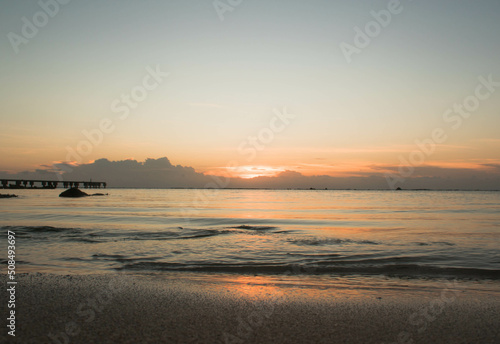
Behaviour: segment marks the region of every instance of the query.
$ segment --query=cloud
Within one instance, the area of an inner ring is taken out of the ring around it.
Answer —
[[[107,182],[112,187],[153,188],[198,188],[213,187],[214,183],[219,186],[221,180],[228,181],[227,188],[277,188],[282,189],[293,188],[307,189],[311,188],[320,189],[386,189],[390,188],[384,174],[389,171],[397,175],[399,166],[387,165],[379,165],[371,166],[371,171],[358,172],[356,176],[337,176],[321,175],[307,176],[292,170],[286,170],[274,176],[262,176],[249,179],[217,177],[202,173],[196,172],[194,168],[178,165],[173,165],[166,156],[158,159],[147,159],[143,162],[131,159],[116,161],[111,161],[107,159],[100,159],[86,164],[74,165],[58,162],[53,165],[44,165],[40,168],[33,171],[26,171],[15,174],[0,172],[0,177],[15,179],[34,179],[57,180],[56,172],[67,171],[61,174],[64,180],[72,180],[85,181],[90,180]],[[397,185],[405,189],[479,189],[485,190],[500,189],[500,164],[486,163],[479,169],[439,167],[435,166],[425,166],[415,167],[413,174],[402,183]]]
[[[201,173],[197,173],[192,167],[176,166],[172,165],[168,158],[164,157],[157,159],[147,159],[143,162],[132,160],[111,161],[107,159],[99,159],[92,163],[80,165],[72,168],[70,172],[64,174],[64,179],[73,180],[88,180],[91,178],[96,181],[107,181],[109,186],[124,187],[167,188],[172,187],[202,187],[209,181],[209,177]]]
[[[499,171],[500,173],[500,164],[490,163],[486,164],[481,164],[484,166],[488,168],[491,168]]]

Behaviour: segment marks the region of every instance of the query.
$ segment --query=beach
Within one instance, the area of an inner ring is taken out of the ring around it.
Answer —
[[[40,0],[3,2],[0,20],[3,33],[0,151],[0,344],[125,344],[129,343],[286,344],[340,343],[367,344],[500,344],[500,40],[500,0],[472,1],[263,1],[224,0],[200,1],[96,1]]]
[[[500,297],[491,284],[445,280],[422,286],[423,282],[382,280],[366,286],[355,280],[323,284],[318,280],[297,276],[245,276],[188,274],[139,275],[123,274],[79,275],[62,275],[31,273],[17,275],[16,336],[12,337],[2,330],[1,342],[16,343],[455,343],[498,343],[500,339],[498,324],[500,317]],[[2,288],[2,300],[6,299],[6,290]],[[2,285],[6,285],[6,278],[2,276]]]

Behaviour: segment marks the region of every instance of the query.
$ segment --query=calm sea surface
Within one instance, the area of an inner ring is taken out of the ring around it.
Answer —
[[[60,273],[98,273],[116,271],[150,272],[175,271],[191,271],[248,274],[295,274],[333,276],[360,275],[377,275],[424,278],[444,277],[500,280],[500,192],[362,191],[186,190],[108,189],[109,196],[78,199],[58,198],[59,190],[14,190],[20,197],[16,199],[0,199],[0,227],[2,231],[2,263],[6,262],[6,234],[8,229],[16,233],[18,270]]]

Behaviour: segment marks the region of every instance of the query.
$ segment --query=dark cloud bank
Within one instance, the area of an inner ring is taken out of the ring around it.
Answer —
[[[142,163],[134,160],[110,161],[106,159],[100,159],[94,162],[77,166],[64,165],[52,166],[45,166],[41,169],[14,174],[0,173],[0,177],[22,179],[36,179],[57,180],[55,172],[63,170],[63,180],[83,180],[106,181],[109,187],[153,188],[212,188],[216,187],[239,188],[274,188],[281,189],[294,188],[307,189],[311,188],[320,189],[391,189],[386,177],[385,170],[393,171],[393,175],[401,177],[396,166],[384,166],[380,173],[360,174],[354,177],[306,176],[294,171],[285,171],[274,177],[259,177],[251,179],[234,178],[230,179],[224,177],[207,175],[196,172],[193,168],[173,164],[165,157],[157,159],[148,159]],[[452,189],[475,190],[500,190],[500,165],[490,164],[479,170],[442,168],[432,167],[416,167],[411,175],[403,182],[399,182],[393,185],[406,189]]]

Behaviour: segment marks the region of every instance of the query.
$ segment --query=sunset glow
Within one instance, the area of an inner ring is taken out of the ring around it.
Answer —
[[[123,0],[119,1],[13,0],[1,2],[0,24],[0,224],[5,302],[0,343],[263,343],[311,344],[322,343],[497,343],[500,302],[500,0],[383,0],[361,1],[331,0]]]
[[[493,188],[500,175],[499,96],[500,68],[497,60],[500,50],[495,34],[498,30],[498,4],[482,7],[445,0],[438,10],[425,3],[401,4],[401,10],[366,48],[345,49],[359,40],[355,27],[364,28],[372,20],[371,11],[382,11],[386,4],[332,2],[317,6],[304,2],[289,3],[285,17],[280,6],[261,2],[225,13],[223,22],[210,2],[193,6],[176,2],[153,2],[150,7],[131,2],[118,20],[114,4],[99,3],[96,15],[84,2],[68,5],[26,45],[12,40],[13,34],[22,34],[22,17],[41,10],[36,3],[25,2],[8,6],[0,15],[7,39],[2,44],[4,82],[1,94],[0,174],[39,177],[58,170],[62,166],[93,166],[101,159],[118,162],[129,161],[141,162],[165,157],[175,166],[191,168],[199,174],[225,176],[249,180],[259,177],[277,178],[273,185],[285,185],[287,181],[278,181],[286,170],[306,176],[329,176],[333,178],[382,178],[407,166],[417,171],[405,177],[397,171],[399,185],[418,178],[454,176],[453,185],[467,188],[474,172],[488,173],[488,188]],[[199,175],[195,180],[179,179],[163,185],[192,187],[206,184]],[[442,16],[455,12],[456,19],[443,26]],[[90,167],[80,167],[78,174],[91,174]],[[136,179],[124,180],[122,186],[135,185]],[[378,188],[382,185],[378,182],[361,184]],[[427,179],[417,182],[425,188]]]
[[[239,166],[235,167],[227,167],[228,174],[234,177],[238,178],[249,179],[259,177],[276,177],[279,173],[284,171],[283,169],[266,166]]]

